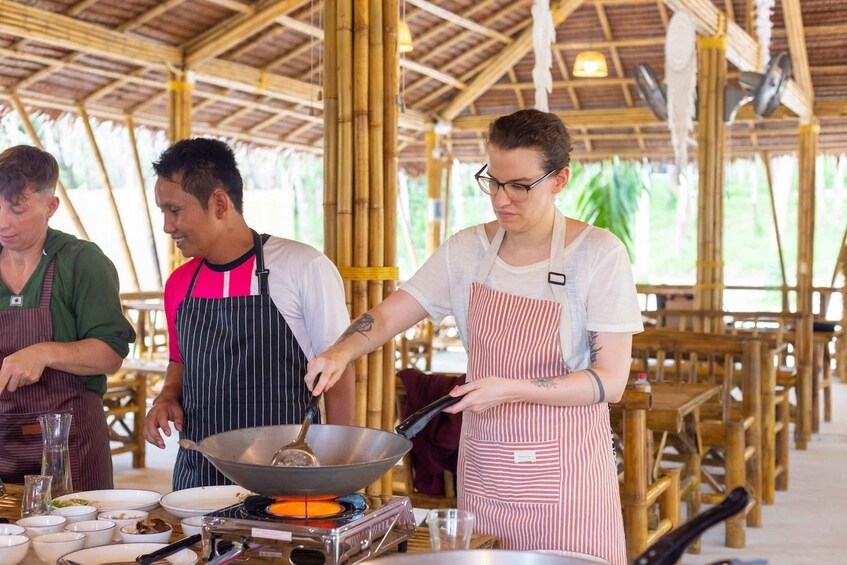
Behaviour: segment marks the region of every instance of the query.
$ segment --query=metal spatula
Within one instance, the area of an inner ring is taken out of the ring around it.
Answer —
[[[306,410],[305,417],[298,435],[295,440],[279,449],[272,458],[271,464],[277,466],[313,467],[320,466],[319,460],[305,440],[311,422],[318,413],[318,404],[321,395],[312,396]]]

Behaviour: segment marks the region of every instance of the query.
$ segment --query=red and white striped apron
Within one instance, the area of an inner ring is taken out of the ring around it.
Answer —
[[[77,376],[47,367],[38,382],[21,387],[13,392],[6,390],[0,397],[0,479],[12,483],[23,483],[25,474],[40,474],[43,443],[38,415],[48,413],[69,413],[73,415],[69,442],[72,482],[76,491],[107,489],[113,488],[112,464],[107,423],[101,396],[96,392],[85,387]],[[37,308],[0,311],[0,362],[7,356],[35,344],[53,341],[52,319],[50,309],[55,257],[48,266],[43,282],[40,303]]]
[[[570,407],[522,403],[505,403],[480,413],[464,412],[458,471],[459,506],[477,514],[476,532],[497,536],[503,548],[523,550],[545,549],[577,552],[596,556],[617,564],[626,564],[623,524],[607,403]],[[503,238],[502,228],[493,240],[471,290],[468,321],[469,364],[468,381],[489,376],[516,379],[532,379],[569,373],[560,344],[560,324],[568,304],[563,291],[554,288],[555,301],[527,298],[494,290],[483,285],[493,265]],[[551,247],[551,272],[561,272],[561,265],[554,269],[564,250],[564,221],[557,213]]]

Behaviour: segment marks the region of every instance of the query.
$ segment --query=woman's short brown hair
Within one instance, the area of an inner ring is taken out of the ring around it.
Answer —
[[[561,119],[555,114],[532,109],[526,109],[498,118],[490,125],[487,142],[502,150],[507,150],[519,148],[536,148],[542,151],[544,158],[544,171],[561,170],[570,164],[571,138]]]
[[[45,193],[54,191],[58,180],[59,170],[57,161],[51,154],[36,147],[25,145],[19,145],[7,149],[0,154],[0,195],[9,202],[16,203],[20,200],[27,188],[35,192]]]

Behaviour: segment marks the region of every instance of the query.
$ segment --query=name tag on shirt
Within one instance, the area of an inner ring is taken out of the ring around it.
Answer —
[[[531,462],[536,462],[536,451],[532,450],[519,450],[513,452],[514,460],[516,464]]]
[[[15,307],[21,307],[23,304],[23,297],[19,295],[13,295],[10,299],[10,306]]]

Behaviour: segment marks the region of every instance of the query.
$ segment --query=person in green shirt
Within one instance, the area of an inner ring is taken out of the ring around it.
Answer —
[[[48,413],[69,413],[73,415],[70,439],[71,473],[76,490],[111,488],[113,484],[109,436],[102,401],[106,386],[105,373],[117,372],[136,335],[121,311],[118,276],[114,266],[96,245],[47,227],[60,202],[54,194],[58,179],[58,164],[51,154],[31,146],[15,146],[0,153],[0,480],[23,483],[23,474],[39,474],[42,444],[38,415]]]

